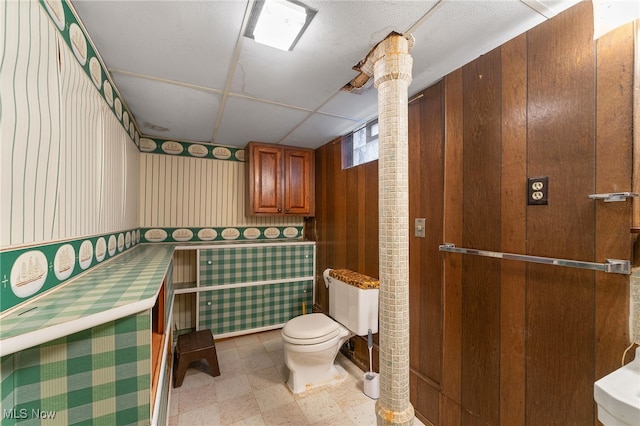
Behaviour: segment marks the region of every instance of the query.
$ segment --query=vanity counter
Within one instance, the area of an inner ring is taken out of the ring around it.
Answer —
[[[14,310],[0,317],[0,357],[121,318],[152,308],[171,262],[176,244],[142,244],[100,265],[60,286],[21,305]]]

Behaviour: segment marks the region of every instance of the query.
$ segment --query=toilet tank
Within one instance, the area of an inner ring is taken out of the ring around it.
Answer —
[[[355,334],[362,336],[367,335],[370,328],[374,334],[378,332],[378,301],[379,297],[378,280],[347,270],[335,270],[327,269],[324,273],[325,284],[329,289],[329,312],[330,316]],[[357,285],[364,286],[376,286],[376,288],[362,288]],[[362,283],[361,278],[369,280]]]

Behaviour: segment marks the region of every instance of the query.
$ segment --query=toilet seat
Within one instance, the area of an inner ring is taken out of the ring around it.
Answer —
[[[283,328],[281,333],[284,341],[296,345],[312,345],[322,343],[330,340],[340,335],[343,328],[340,324],[323,314],[319,313],[312,313],[314,314],[302,315],[294,318],[288,321]]]

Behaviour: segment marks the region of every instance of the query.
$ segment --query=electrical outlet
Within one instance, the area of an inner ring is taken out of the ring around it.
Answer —
[[[425,233],[426,219],[424,218],[415,218],[415,229],[414,233],[415,237],[424,238],[425,238]]]
[[[528,186],[527,190],[528,194],[528,205],[548,205],[548,177],[542,177],[528,178]]]

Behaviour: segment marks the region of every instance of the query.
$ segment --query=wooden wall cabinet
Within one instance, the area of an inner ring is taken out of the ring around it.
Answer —
[[[315,215],[315,180],[314,151],[310,149],[254,142],[250,142],[245,150],[247,164],[246,169],[247,191],[246,216],[278,216],[283,215],[311,217]]]

